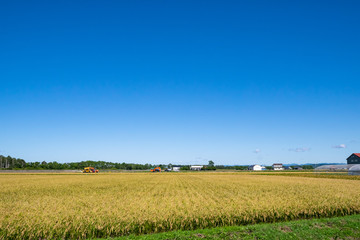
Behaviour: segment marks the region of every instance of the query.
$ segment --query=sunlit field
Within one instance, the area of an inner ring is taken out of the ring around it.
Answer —
[[[338,216],[360,212],[360,181],[351,179],[331,178],[317,178],[300,176],[262,175],[247,173],[119,173],[82,174],[0,174],[0,238],[30,239],[77,238],[87,238],[121,236],[133,233],[141,234],[183,229],[184,230],[265,222],[284,221],[304,218]]]

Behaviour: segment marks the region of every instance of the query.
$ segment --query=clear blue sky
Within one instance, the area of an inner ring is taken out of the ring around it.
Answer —
[[[217,164],[255,164],[325,162],[343,162],[351,152],[360,152],[360,1],[183,1],[14,1],[0,2],[0,154],[23,158],[28,161],[53,161],[64,162],[88,160],[100,160],[118,162],[193,164],[204,164],[211,159]]]

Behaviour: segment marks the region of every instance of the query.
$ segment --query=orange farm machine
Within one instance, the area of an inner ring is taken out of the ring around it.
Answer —
[[[159,167],[154,168],[150,169],[151,172],[161,172],[161,168]]]
[[[99,170],[95,170],[95,168],[91,167],[85,167],[83,171],[83,173],[99,173]]]

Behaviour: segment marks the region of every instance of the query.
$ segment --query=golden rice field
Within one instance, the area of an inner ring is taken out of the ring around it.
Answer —
[[[101,173],[96,175],[90,174],[0,174],[0,239],[70,239],[120,236],[132,233],[141,234],[183,229],[189,230],[199,228],[290,220],[299,218],[320,217],[360,213],[360,181],[356,180],[280,176],[228,173]]]

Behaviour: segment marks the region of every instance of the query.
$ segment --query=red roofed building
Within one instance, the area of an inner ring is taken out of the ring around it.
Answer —
[[[354,153],[348,157],[347,160],[347,164],[360,164],[360,153]]]

